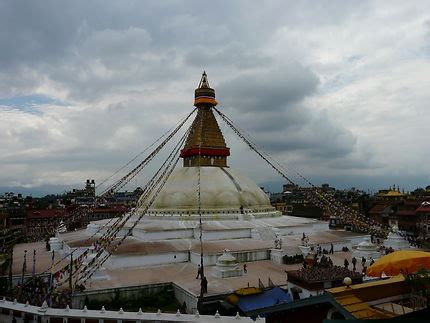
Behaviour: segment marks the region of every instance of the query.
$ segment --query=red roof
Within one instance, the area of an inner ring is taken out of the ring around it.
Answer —
[[[98,208],[93,210],[92,212],[95,213],[122,213],[127,211],[128,209],[125,207],[119,207],[117,208]]]
[[[404,201],[404,203],[402,203],[406,206],[414,206],[416,207],[420,206],[421,202],[419,201]]]
[[[425,213],[430,213],[430,206],[422,206],[424,207],[419,207],[416,211],[416,212]]]
[[[401,210],[396,213],[396,214],[400,216],[414,216],[416,215],[416,211],[414,210]]]
[[[65,212],[63,210],[53,209],[42,209],[38,210],[30,209],[31,210],[27,210],[27,218],[56,218],[65,216]]]
[[[383,212],[385,208],[386,208],[390,205],[384,204],[378,204],[374,205],[368,213],[376,213],[378,214]]]

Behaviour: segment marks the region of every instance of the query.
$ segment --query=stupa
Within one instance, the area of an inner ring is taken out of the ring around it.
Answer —
[[[279,216],[282,214],[271,206],[268,196],[251,180],[228,166],[227,159],[230,154],[230,150],[227,146],[224,137],[214,116],[212,108],[218,104],[215,98],[215,90],[210,87],[206,73],[204,72],[198,87],[195,91],[195,97],[194,104],[197,109],[197,115],[192,124],[191,131],[181,152],[183,160],[183,167],[173,173],[145,216],[161,219],[196,220],[199,216],[199,203],[197,191],[198,176],[200,171],[200,209],[202,217],[206,220],[241,219],[248,217],[254,218]]]
[[[140,207],[124,226],[118,236],[125,234],[138,221],[131,233],[104,265],[106,271],[119,269],[190,262],[195,265],[199,264],[203,252],[203,261],[205,266],[215,266],[226,248],[230,250],[230,254],[240,262],[271,260],[271,251],[282,252],[273,248],[275,237],[280,241],[286,237],[299,236],[327,230],[327,223],[317,220],[283,215],[272,206],[266,193],[252,180],[230,167],[228,161],[231,151],[226,142],[215,117],[213,109],[217,104],[214,89],[210,87],[207,75],[204,71],[194,95],[194,105],[198,110],[181,153],[184,164],[173,172],[148,209],[143,200]],[[93,243],[87,239],[97,232],[98,236],[109,230],[110,219],[91,222],[85,230],[65,233],[60,236],[67,251],[76,248],[86,248]],[[200,195],[197,189],[200,176]],[[200,216],[203,223],[200,228]],[[288,245],[280,243],[283,247]]]
[[[398,233],[399,230],[397,226],[393,226],[391,231],[388,235],[387,239],[384,242],[384,246],[387,248],[391,248],[394,250],[399,250],[410,249],[412,248],[410,244]]]
[[[222,255],[218,259],[216,264],[215,273],[218,277],[224,278],[241,276],[243,275],[243,271],[239,268],[239,264],[236,258],[232,255],[228,249],[225,249]]]
[[[363,240],[363,241],[358,244],[353,250],[353,256],[359,259],[363,258],[368,259],[373,259],[375,260],[380,258],[380,252],[378,251],[378,247],[373,242],[372,244],[371,238],[370,236],[366,236]]]

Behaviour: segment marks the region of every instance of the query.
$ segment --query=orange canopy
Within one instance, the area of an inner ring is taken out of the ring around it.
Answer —
[[[426,269],[430,269],[430,253],[428,252],[412,250],[401,250],[389,254],[382,257],[369,267],[367,271],[367,275],[375,277],[380,277],[384,273],[389,276],[393,276],[402,273],[412,273],[417,271],[422,268]]]

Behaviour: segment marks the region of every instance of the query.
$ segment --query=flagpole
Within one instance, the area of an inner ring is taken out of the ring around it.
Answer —
[[[21,283],[20,290],[20,298],[22,297],[24,289],[24,277],[26,269],[26,262],[27,250],[24,250],[24,259],[22,269]]]
[[[52,250],[51,267],[49,278],[49,305],[52,306],[52,302],[53,284],[54,276],[52,272],[52,270],[55,270],[54,266],[55,252],[56,251]]]
[[[24,260],[22,268],[21,286],[23,287],[24,281],[24,277],[26,269],[26,264],[27,250],[24,250]]]
[[[73,255],[71,252],[70,257],[70,268],[69,283],[70,295],[72,295],[73,291],[72,277],[73,271]]]
[[[13,280],[12,275],[13,259],[13,245],[10,250],[10,256],[9,273],[9,289],[12,290],[13,288]]]
[[[33,253],[33,263],[32,276],[34,279],[36,272],[36,251],[34,248]]]

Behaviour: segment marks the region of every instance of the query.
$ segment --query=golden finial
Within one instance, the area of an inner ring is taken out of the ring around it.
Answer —
[[[198,88],[210,88],[210,86],[208,80],[207,75],[205,71],[203,71],[202,77],[199,84]]]

